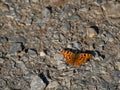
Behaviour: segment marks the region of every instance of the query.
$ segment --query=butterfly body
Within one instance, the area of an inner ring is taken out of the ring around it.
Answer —
[[[85,62],[89,59],[92,58],[92,55],[87,53],[79,53],[81,54],[71,52],[71,51],[62,50],[61,52],[66,59],[66,62],[71,65],[74,66],[78,66]]]

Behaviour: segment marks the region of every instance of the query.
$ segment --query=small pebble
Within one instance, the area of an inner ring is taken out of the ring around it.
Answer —
[[[44,8],[41,13],[42,13],[42,15],[46,18],[50,18],[50,10],[48,8]]]
[[[29,60],[28,56],[23,56],[19,59],[22,60],[24,62],[25,62]]]
[[[87,30],[87,36],[91,38],[97,35],[97,32],[94,30],[96,29],[90,28],[85,29]]]
[[[32,49],[28,49],[28,54],[33,57],[36,57],[37,55],[37,51]]]
[[[54,81],[50,82],[50,83],[47,87],[48,90],[52,88],[57,88],[59,85],[57,81]]]
[[[14,53],[20,51],[22,51],[22,47],[21,43],[13,43],[13,46],[11,46],[9,51],[10,53]]]
[[[0,64],[4,64],[3,63],[5,60],[1,58],[0,59]]]
[[[54,59],[57,60],[62,60],[63,59],[63,55],[61,53],[59,54],[56,53],[54,56]]]
[[[72,45],[73,44],[69,44],[68,43],[67,48],[73,48]]]
[[[0,52],[0,58],[4,55],[2,54],[4,53]]]
[[[110,34],[107,35],[108,39],[109,42],[113,42],[114,40],[113,36]]]
[[[22,43],[24,46],[26,43],[26,39],[25,38],[21,36],[22,37],[9,37],[8,40],[9,42]]]
[[[110,73],[103,71],[102,71],[101,75],[104,80],[109,83],[113,82],[112,81],[112,78],[110,74]]]
[[[31,82],[30,85],[31,89],[29,90],[44,90],[44,89],[46,85],[45,84],[41,78],[35,75],[34,74],[31,78]]]
[[[107,36],[107,33],[105,32],[104,31],[101,35],[102,41],[103,39],[106,43],[109,39]]]
[[[115,64],[117,67],[120,72],[120,62],[116,62]]]
[[[97,3],[100,4],[104,1],[102,0],[97,0]]]
[[[60,64],[60,60],[58,65],[57,63],[57,68],[58,70],[62,70],[66,69],[66,64],[61,61],[61,62]]]
[[[0,37],[0,43],[4,43],[8,41],[8,38],[6,37]]]
[[[68,20],[79,20],[80,17],[77,15],[73,15],[69,17],[68,16]]]
[[[78,42],[74,41],[76,42],[72,42],[74,48],[81,50],[79,49],[81,49],[81,45],[80,42]]]
[[[22,61],[16,61],[17,66],[18,66],[25,74],[27,69],[25,65]]]
[[[40,55],[42,57],[46,56],[46,54],[43,50],[42,52],[41,50]]]

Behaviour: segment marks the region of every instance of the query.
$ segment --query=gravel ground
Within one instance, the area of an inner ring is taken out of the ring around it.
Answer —
[[[0,90],[60,90],[120,90],[120,0],[0,0]],[[65,59],[61,53],[61,49],[62,50],[66,48],[74,50],[78,50],[82,52],[89,51],[93,52],[93,58],[88,61],[77,67],[72,66],[66,63]]]

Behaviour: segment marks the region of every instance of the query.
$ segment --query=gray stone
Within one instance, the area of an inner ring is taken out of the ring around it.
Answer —
[[[67,21],[65,21],[64,25],[68,31],[69,30],[71,29],[71,26],[69,22]]]
[[[7,3],[12,3],[12,0],[6,0]]]
[[[4,55],[2,54],[4,53],[0,52],[0,58]]]
[[[111,83],[112,83],[113,80],[110,74],[111,73],[109,73],[105,71],[101,71],[101,76],[106,82]]]
[[[21,43],[13,43],[13,46],[11,46],[9,51],[10,53],[14,53],[22,50],[22,48]]]
[[[108,41],[108,37],[105,35],[107,35],[106,32],[103,32],[103,34],[101,34],[102,41],[103,39],[106,43]]]
[[[4,79],[0,79],[0,87],[4,88],[5,86],[6,88],[6,81]]]
[[[44,90],[45,86],[46,86],[42,79],[39,77],[35,75],[34,74],[31,78],[31,84],[30,85],[31,89],[29,90]]]
[[[6,16],[10,18],[15,18],[16,16],[16,14],[14,10],[10,10],[10,11],[6,13]]]
[[[107,34],[108,40],[109,42],[113,42],[114,40],[113,36],[111,34]]]
[[[26,72],[24,76],[23,77],[27,80],[31,79],[34,75],[32,72]]]
[[[97,0],[97,3],[100,4],[104,1],[102,0]]]
[[[16,61],[17,67],[21,69],[23,72],[24,73],[26,73],[27,69],[25,65],[22,61]]]
[[[26,42],[26,39],[23,37],[16,37],[18,38],[14,37],[10,37],[8,38],[9,42],[17,42],[15,43],[19,42],[17,43],[22,43],[24,46]]]
[[[56,90],[57,89],[59,85],[57,81],[51,81],[50,84],[45,88],[49,90],[51,89],[55,89]]]
[[[105,43],[102,39],[99,43],[100,48],[101,47],[105,45]]]
[[[19,59],[25,62],[29,60],[29,57],[27,56],[23,56]]]
[[[120,71],[120,62],[116,62],[115,64],[118,70]]]
[[[50,18],[50,10],[48,8],[44,8],[41,13],[42,13],[42,15],[46,18]]]
[[[40,55],[42,57],[46,56],[46,54],[43,50],[42,52],[41,50]]]
[[[62,54],[57,54],[57,52],[54,56],[54,60],[62,60],[63,58]]]
[[[79,49],[80,51],[81,47],[81,43],[76,41],[72,42],[74,48]]]
[[[5,60],[1,58],[0,59],[0,64],[3,64]]]
[[[31,0],[33,4],[34,3],[38,3],[39,0]]]
[[[37,55],[37,51],[32,49],[28,49],[28,54],[33,57],[36,57]]]
[[[94,28],[88,28],[86,29],[87,31],[87,37],[93,38],[91,37],[97,36],[97,33]]]
[[[0,43],[4,43],[8,41],[8,38],[6,37],[0,37]]]
[[[69,17],[68,16],[68,20],[79,20],[80,17],[77,15],[75,14]]]
[[[58,65],[57,63],[57,68],[58,70],[62,70],[66,69],[66,64],[61,61],[59,61]]]

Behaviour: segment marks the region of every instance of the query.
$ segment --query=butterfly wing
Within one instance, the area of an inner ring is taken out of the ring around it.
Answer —
[[[83,63],[85,63],[88,59],[92,58],[92,55],[91,54],[81,53],[82,54],[78,54],[76,62],[75,61],[74,66],[78,66],[82,64]]]
[[[66,62],[69,64],[73,65],[73,61],[74,53],[73,53],[69,51],[62,50],[61,52],[66,59]]]

